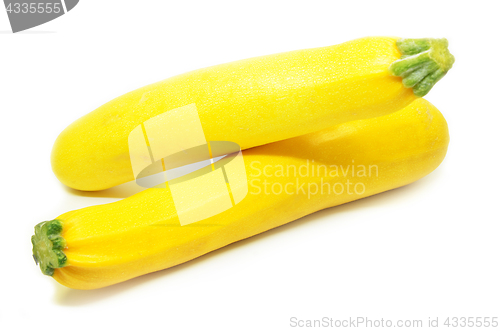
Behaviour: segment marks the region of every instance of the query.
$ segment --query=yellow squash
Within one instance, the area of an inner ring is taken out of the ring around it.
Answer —
[[[182,263],[219,248],[289,222],[319,210],[348,202],[409,184],[430,173],[441,163],[446,153],[449,139],[446,121],[435,107],[423,99],[418,99],[402,110],[386,116],[346,123],[317,132],[243,151],[246,173],[240,174],[239,183],[248,183],[248,193],[242,201],[226,211],[198,222],[181,226],[169,188],[151,188],[118,202],[93,206],[65,213],[54,220],[37,224],[32,240],[34,257],[40,264],[43,273],[51,275],[61,284],[78,289],[93,289],[103,287]],[[188,185],[185,194],[196,194],[195,189]]]
[[[134,179],[129,153],[128,138],[131,131],[149,119],[169,111],[190,105],[195,106],[207,141],[231,141],[245,149],[321,130],[345,122],[382,116],[404,108],[419,96],[423,96],[452,66],[454,59],[448,51],[446,39],[403,39],[383,37],[371,37],[359,39],[333,46],[295,51],[249,59],[198,70],[174,77],[136,90],[114,99],[73,123],[62,132],[55,142],[51,156],[53,170],[59,180],[67,186],[81,190],[99,190],[109,188]]]

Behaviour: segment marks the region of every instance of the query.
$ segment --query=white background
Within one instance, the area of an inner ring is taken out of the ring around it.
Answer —
[[[135,330],[153,327],[157,330],[277,330],[300,329],[290,327],[290,317],[305,319],[364,317],[375,319],[419,319],[455,317],[500,317],[500,241],[498,143],[500,117],[499,78],[498,3],[483,1],[366,1],[278,1],[218,2],[83,0],[65,16],[22,33],[11,34],[6,12],[0,8],[0,78],[2,206],[0,241],[0,330],[14,330],[26,327],[38,330]],[[32,259],[30,239],[34,225],[70,210],[113,201],[131,195],[130,190],[113,189],[95,194],[71,191],[58,182],[51,170],[49,156],[55,138],[68,124],[111,99],[139,87],[190,70],[249,57],[304,48],[324,46],[372,35],[410,37],[447,37],[456,60],[455,66],[426,97],[444,114],[448,122],[451,140],[447,157],[436,171],[412,185],[314,214],[287,225],[217,251],[183,265],[92,292],[68,289],[42,274]]]

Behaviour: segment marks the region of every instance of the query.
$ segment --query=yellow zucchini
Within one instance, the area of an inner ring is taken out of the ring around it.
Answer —
[[[418,97],[425,95],[430,89],[451,67],[454,60],[447,48],[447,39],[403,39],[383,37],[368,37],[333,46],[295,51],[249,59],[198,70],[174,77],[130,92],[107,103],[73,123],[60,134],[54,145],[51,158],[53,171],[61,182],[72,188],[91,191],[105,189],[134,179],[129,153],[128,136],[135,127],[160,114],[189,105],[195,105],[207,141],[231,141],[245,149],[310,133],[349,121],[377,117],[402,109]]]
[[[446,121],[435,107],[423,99],[418,99],[404,109],[382,117],[348,122],[328,129],[243,151],[243,158],[246,170],[239,180],[248,182],[249,191],[245,198],[233,207],[221,213],[195,223],[181,226],[169,188],[151,188],[118,202],[93,206],[65,213],[54,220],[40,223],[35,228],[35,234],[32,238],[34,259],[39,263],[43,273],[51,276],[63,285],[78,289],[93,289],[103,287],[182,263],[227,245],[292,221],[316,211],[379,193],[411,183],[433,171],[444,160],[449,139]],[[187,194],[193,193],[194,188],[186,186]]]

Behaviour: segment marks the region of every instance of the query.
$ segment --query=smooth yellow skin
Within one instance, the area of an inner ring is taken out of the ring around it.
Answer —
[[[67,186],[81,190],[101,190],[134,180],[128,149],[128,136],[131,130],[150,118],[176,108],[195,103],[207,141],[230,141],[238,144],[244,149],[290,138],[324,129],[340,123],[385,115],[401,109],[416,99],[411,89],[404,87],[400,77],[392,76],[387,68],[402,56],[395,45],[398,38],[372,37],[355,40],[334,46],[296,51],[248,59],[194,71],[147,86],[118,97],[78,120],[65,129],[56,140],[52,153],[52,168],[58,179]]]
[[[207,219],[181,227],[168,189],[151,188],[123,200],[108,204],[92,206],[64,214],[57,218],[63,222],[62,236],[66,239],[67,247],[64,251],[67,257],[67,266],[55,270],[53,277],[62,284],[75,289],[94,289],[117,283],[145,274],[177,265],[239,240],[252,236],[322,209],[334,206],[399,187],[415,181],[433,171],[444,159],[449,141],[448,130],[445,119],[437,109],[424,99],[418,99],[402,110],[382,117],[345,123],[325,130],[247,150],[243,154],[249,188],[248,195],[234,207]],[[307,185],[346,183],[364,182],[365,190],[363,194],[349,193],[346,189],[342,194],[326,193],[308,194]],[[275,172],[281,167],[293,166],[297,169],[307,164],[311,165],[314,159],[315,166],[326,165],[330,174],[312,175],[301,177],[291,172],[282,176]],[[288,183],[295,183],[297,179],[306,186],[304,192],[291,187],[279,194],[265,194],[263,180],[269,182],[268,193],[273,184],[284,187]],[[358,165],[377,165],[378,176],[359,176]],[[330,171],[333,165],[346,168],[357,164],[355,176],[349,171],[344,175],[339,168],[339,176],[332,176]]]

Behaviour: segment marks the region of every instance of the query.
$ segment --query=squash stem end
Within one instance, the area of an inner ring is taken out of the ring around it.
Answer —
[[[62,252],[66,245],[66,241],[61,235],[63,225],[61,221],[56,219],[56,220],[41,222],[35,226],[35,234],[30,238],[33,246],[33,256],[35,263],[40,265],[40,268],[43,274],[50,276],[54,275],[54,270],[65,266],[67,261],[66,255]]]
[[[430,38],[416,39],[402,39],[397,40],[396,45],[398,49],[402,54],[401,58],[392,63],[389,69],[392,74],[403,78],[403,85],[408,88],[412,88],[414,93],[418,97],[424,97],[432,88],[451,68],[455,60],[454,56],[449,52],[447,39],[434,39]]]

